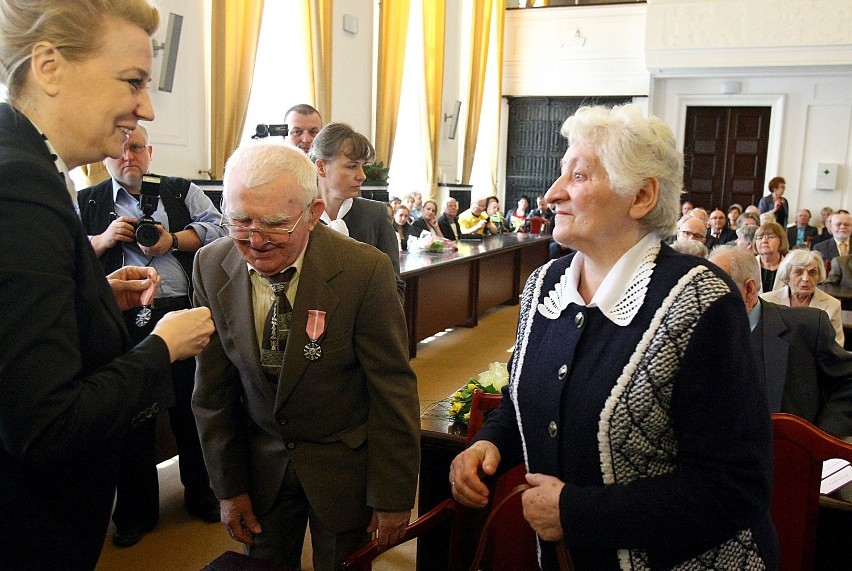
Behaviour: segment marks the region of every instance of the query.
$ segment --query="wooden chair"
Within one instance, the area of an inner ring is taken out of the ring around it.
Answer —
[[[525,483],[525,467],[521,463],[501,475],[493,485],[489,507],[480,510],[467,508],[450,499],[445,500],[407,526],[404,536],[396,545],[403,543],[434,530],[449,521],[450,525],[449,544],[449,570],[464,569],[469,567],[484,521],[492,506],[500,504],[500,513],[494,515],[488,529],[489,533],[480,540],[488,545],[481,562],[480,569],[538,569],[535,531],[524,521],[519,493],[505,502],[501,502],[517,485]],[[488,394],[476,389],[472,397],[466,445],[470,443],[483,424],[486,411],[497,408],[501,398],[501,394]],[[377,541],[373,540],[348,557],[342,566],[346,571],[369,571],[373,560],[379,555]]]
[[[834,457],[852,461],[852,445],[827,434],[801,418],[789,414],[777,413],[772,415],[774,456],[774,482],[771,509],[772,518],[778,534],[780,545],[780,571],[814,570],[816,535],[823,462]]]

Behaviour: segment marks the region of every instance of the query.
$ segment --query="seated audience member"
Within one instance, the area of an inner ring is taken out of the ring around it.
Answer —
[[[519,232],[524,232],[529,228],[530,206],[529,198],[523,194],[519,199],[516,208],[506,213],[506,217],[511,227],[512,231]]]
[[[402,198],[401,204],[407,208],[409,212],[409,223],[412,223],[413,221],[410,216],[410,212],[414,209],[415,202],[415,198],[414,193],[409,193]]]
[[[830,218],[834,211],[831,207],[825,207],[821,208],[820,215],[821,215],[820,222],[817,226],[818,232],[813,242],[815,244],[826,240],[831,237],[830,226]]]
[[[776,304],[758,296],[760,274],[751,254],[727,245],[714,248],[708,259],[729,274],[742,295],[748,313],[751,330],[751,343],[756,359],[758,373],[764,381],[771,412],[784,412],[797,415],[838,438],[846,438],[852,435],[852,353],[846,351],[836,342],[835,333],[825,312],[809,307],[792,308]]]
[[[505,219],[500,210],[500,204],[499,199],[495,196],[489,196],[486,200],[486,213],[488,216],[490,221],[497,229],[498,233],[507,232],[511,231],[508,221]]]
[[[382,203],[358,196],[361,184],[366,180],[363,167],[375,160],[375,150],[368,139],[345,123],[331,123],[322,129],[312,143],[310,156],[316,167],[320,194],[324,201],[325,208],[320,220],[335,231],[372,246],[387,254],[394,268],[400,300],[404,295],[405,282],[399,277],[399,250],[390,220]]]
[[[401,205],[402,202],[400,198],[396,196],[391,196],[389,199],[389,203],[393,210],[395,210],[397,206]]]
[[[778,278],[784,284],[783,288],[761,294],[761,298],[774,303],[791,307],[812,307],[824,310],[828,315],[836,333],[837,342],[843,347],[844,341],[844,334],[841,316],[841,306],[840,301],[817,288],[817,284],[822,283],[826,278],[825,266],[819,253],[814,251],[800,250],[792,250],[784,258],[778,270]]]
[[[811,245],[814,241],[817,234],[817,229],[809,224],[811,217],[810,211],[806,209],[802,209],[797,212],[795,225],[787,228],[788,241],[791,248],[803,248],[810,249]]]
[[[299,104],[290,108],[285,114],[284,119],[284,123],[288,125],[288,134],[284,139],[287,145],[299,149],[308,154],[314,139],[323,127],[322,119],[318,111],[310,105],[306,104]]]
[[[742,209],[741,205],[735,203],[729,206],[727,214],[728,222],[728,227],[735,231],[739,227],[740,221],[739,219],[742,213]]]
[[[784,287],[777,274],[782,260],[789,250],[786,233],[779,224],[771,222],[761,225],[757,230],[754,237],[754,251],[758,258],[761,274],[761,284],[763,293]]]
[[[777,224],[777,219],[774,213],[770,212],[765,212],[760,215],[760,220],[761,224],[764,224],[770,222],[776,222]]]
[[[678,226],[677,239],[684,240],[695,240],[705,245],[707,233],[707,228],[704,222],[699,218],[693,217],[691,214],[681,218]]]
[[[694,207],[693,203],[689,201],[685,201],[681,206],[681,212],[682,216],[686,216],[688,214],[692,211]]]
[[[411,228],[414,234],[419,237],[423,230],[427,230],[437,237],[444,238],[443,232],[440,228],[437,218],[437,203],[431,199],[424,202],[421,209],[421,217],[411,224]]]
[[[454,197],[449,197],[444,200],[443,207],[443,213],[438,218],[439,226],[444,237],[453,240],[458,240],[461,236],[462,232],[457,218],[458,212],[458,202]]]
[[[737,236],[736,245],[739,248],[753,253],[754,248],[753,244],[756,231],[757,231],[758,225],[741,225],[736,232]]]
[[[759,209],[756,205],[750,205],[745,208],[744,213],[749,213],[753,214],[759,221],[759,219],[761,213]]]
[[[758,204],[758,208],[761,213],[772,213],[777,221],[782,227],[786,227],[788,219],[789,206],[787,200],[783,197],[786,187],[785,179],[781,177],[773,177],[768,184],[769,194],[761,198]]]
[[[410,218],[412,223],[416,220],[420,218],[423,204],[422,197],[422,193],[418,191],[415,191],[410,194],[413,198],[413,203],[410,209]]]
[[[760,226],[760,218],[759,214],[755,214],[754,212],[750,212],[746,211],[742,215],[739,220],[740,220],[740,226],[753,226],[756,228]]]
[[[728,243],[736,240],[736,232],[726,226],[727,222],[727,218],[724,212],[720,209],[716,209],[710,213],[705,244],[708,250],[717,245]]]
[[[484,236],[498,233],[497,227],[490,221],[488,216],[485,212],[486,204],[486,198],[473,201],[470,208],[457,217],[463,235],[471,235]]]
[[[412,236],[416,237],[420,234],[414,230],[409,218],[410,213],[406,206],[400,204],[394,211],[392,218],[392,222],[398,244],[399,251],[407,251],[408,238]]]
[[[706,258],[708,253],[707,247],[702,243],[696,240],[686,239],[688,240],[676,239],[671,245],[672,249],[680,253],[699,257]]]
[[[850,234],[852,234],[852,216],[847,212],[843,210],[839,210],[830,216],[831,238],[814,245],[813,249],[821,254],[824,260],[831,260],[837,256],[850,254]]]
[[[542,233],[547,233],[552,232],[553,220],[555,213],[549,206],[544,196],[539,196],[537,199],[537,207],[531,211],[531,217],[538,217],[544,219]]]

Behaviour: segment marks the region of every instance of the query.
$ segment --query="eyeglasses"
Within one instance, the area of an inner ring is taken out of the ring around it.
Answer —
[[[685,230],[680,230],[681,234],[688,239],[695,240],[701,240],[705,239],[705,234],[695,233]]]
[[[124,147],[124,152],[129,151],[134,154],[140,154],[146,151],[148,147],[147,145],[133,144]]]
[[[306,211],[303,211],[298,218],[291,229],[279,228],[250,227],[239,224],[225,223],[220,224],[227,229],[229,237],[238,242],[250,242],[252,233],[258,233],[264,241],[265,244],[283,244],[289,241],[291,235],[295,230],[304,215]]]
[[[767,240],[775,239],[780,240],[780,236],[779,236],[775,234],[764,234],[762,235],[755,235],[754,239],[756,240],[754,241],[759,241],[764,239]]]

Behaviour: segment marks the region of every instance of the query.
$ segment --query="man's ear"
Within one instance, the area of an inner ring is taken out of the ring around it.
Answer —
[[[746,307],[750,310],[757,303],[759,294],[759,287],[754,278],[747,278],[744,284],[745,299]]]
[[[60,79],[62,68],[67,62],[60,52],[52,43],[44,41],[40,41],[33,46],[30,62],[30,69],[33,80],[50,98],[58,94]]]
[[[644,184],[634,197],[633,202],[629,210],[629,215],[636,220],[640,220],[653,210],[657,203],[659,191],[659,180],[653,177],[646,180]]]
[[[308,208],[310,219],[308,223],[309,230],[313,230],[313,229],[319,221],[321,216],[325,209],[325,204],[324,200],[320,199],[316,199]]]

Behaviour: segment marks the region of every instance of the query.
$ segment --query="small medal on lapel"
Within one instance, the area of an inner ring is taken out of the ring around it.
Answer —
[[[304,357],[310,361],[317,361],[322,355],[322,348],[317,342],[324,332],[325,328],[325,318],[326,312],[318,310],[308,310],[308,318],[306,328],[306,332],[310,340],[304,349]]]
[[[152,315],[152,311],[150,306],[146,305],[139,310],[135,319],[135,325],[141,328],[148,324],[150,320]]]

